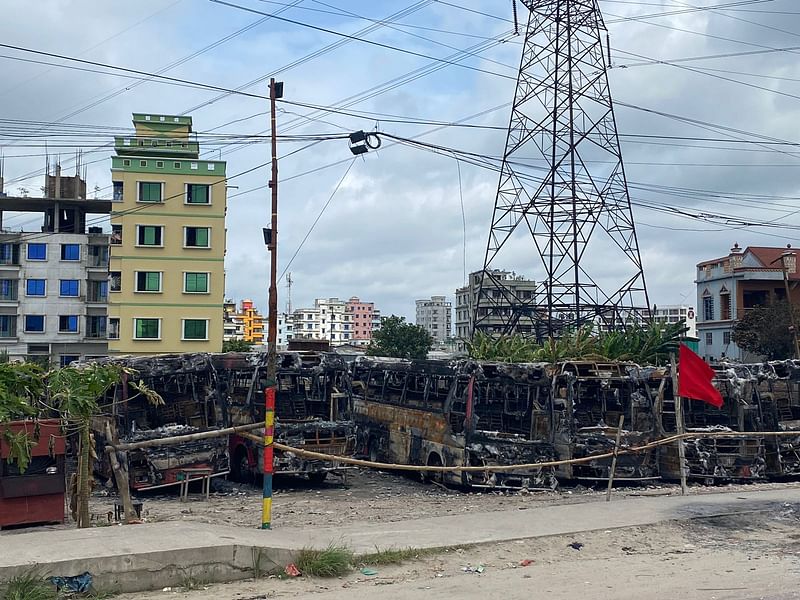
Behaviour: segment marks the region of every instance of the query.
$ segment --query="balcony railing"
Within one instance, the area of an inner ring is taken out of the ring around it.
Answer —
[[[107,267],[109,263],[108,256],[89,255],[88,260],[88,267]]]

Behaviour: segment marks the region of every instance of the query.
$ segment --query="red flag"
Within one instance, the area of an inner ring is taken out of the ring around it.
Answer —
[[[713,386],[712,381],[715,374],[713,370],[704,360],[685,345],[681,343],[679,351],[679,375],[678,394],[683,397],[704,401],[718,408],[722,407],[723,400],[718,390]]]

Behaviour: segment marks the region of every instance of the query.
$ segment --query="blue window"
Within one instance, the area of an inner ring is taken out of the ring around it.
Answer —
[[[59,318],[59,332],[75,333],[78,332],[78,315],[60,315]]]
[[[47,260],[47,244],[43,243],[27,243],[27,260]]]
[[[64,368],[68,366],[73,362],[80,360],[80,356],[76,355],[60,355],[60,367]]]
[[[80,244],[61,244],[61,260],[70,261],[76,261],[80,260]]]
[[[79,295],[79,280],[66,280],[62,279],[60,282],[60,296],[75,297]]]
[[[26,279],[26,296],[46,296],[46,279]]]
[[[44,315],[26,315],[25,318],[25,324],[24,322],[26,332],[44,332],[45,328],[45,319]]]

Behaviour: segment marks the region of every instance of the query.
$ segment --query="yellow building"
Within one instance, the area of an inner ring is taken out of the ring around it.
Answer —
[[[225,162],[199,159],[199,143],[192,135],[192,117],[140,114],[134,113],[135,136],[115,138],[116,156],[112,156],[112,174],[115,203],[111,215],[112,225],[108,316],[109,354],[143,354],[185,352],[220,352],[223,339],[223,321],[226,187]]]
[[[241,310],[237,317],[243,322],[243,340],[250,343],[257,344],[264,344],[264,319],[254,305],[252,300],[247,299],[241,302]]]

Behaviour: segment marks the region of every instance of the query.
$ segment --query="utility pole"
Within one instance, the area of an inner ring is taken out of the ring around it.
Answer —
[[[291,290],[293,281],[291,272],[288,272],[286,280],[287,290],[287,315],[291,315],[292,311],[292,305]]]
[[[794,308],[791,299],[787,265],[785,260],[789,257],[795,256],[793,252],[788,250],[783,252],[780,258],[786,297],[789,312],[795,351],[795,358],[800,359],[800,343],[798,340],[798,334]]]
[[[265,428],[264,432],[262,529],[270,529],[271,522],[273,456],[274,410],[277,391],[277,228],[278,206],[278,169],[277,146],[276,100],[283,96],[283,83],[270,78],[271,161],[271,178],[268,185],[271,190],[271,226],[264,229],[264,238],[270,253],[270,279],[268,301],[268,341],[267,388],[265,392]]]

